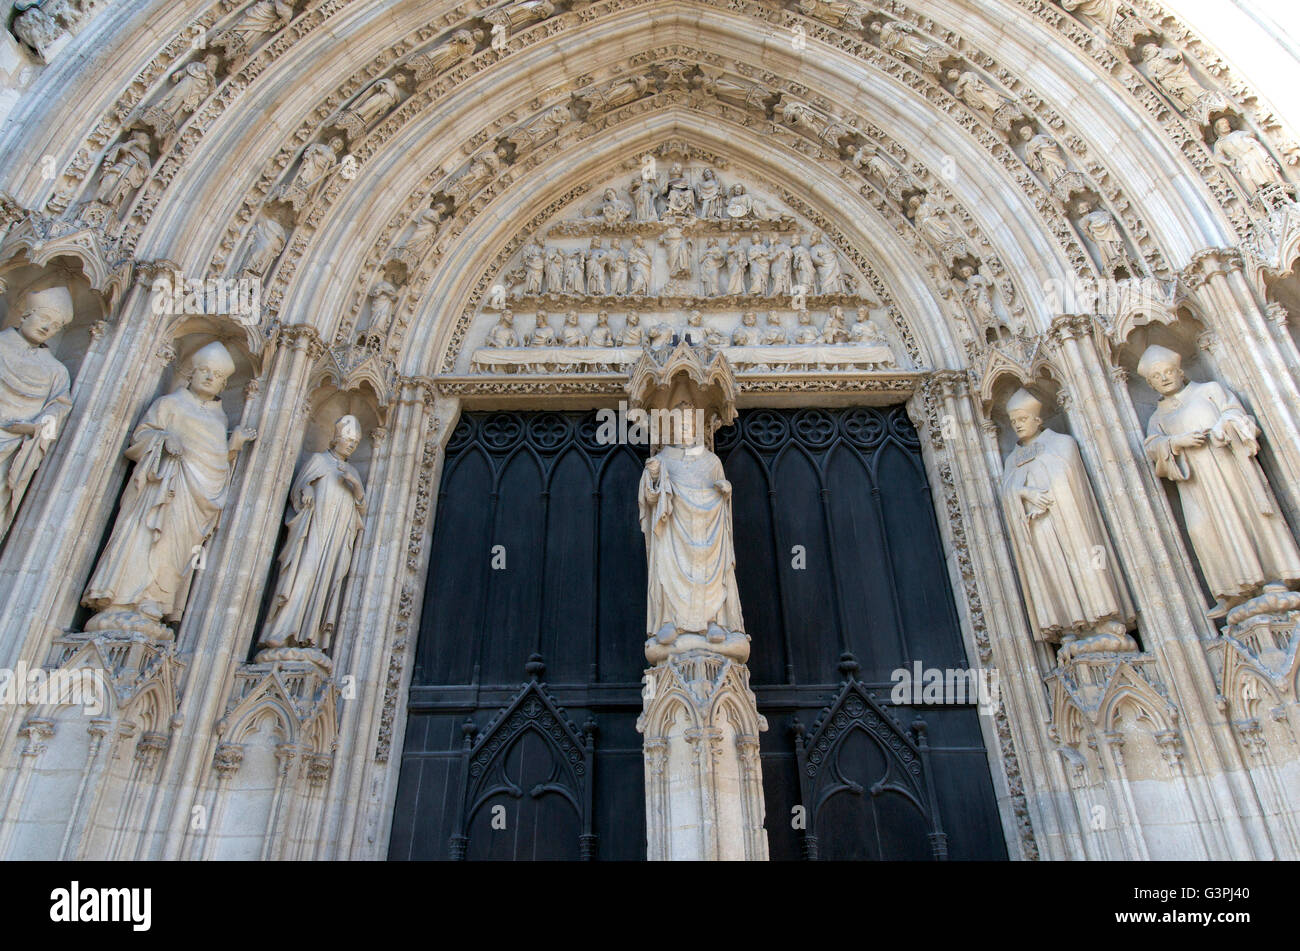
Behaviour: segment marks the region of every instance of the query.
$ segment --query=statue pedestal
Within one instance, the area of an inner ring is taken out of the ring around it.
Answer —
[[[1267,585],[1261,594],[1233,608],[1227,615],[1223,636],[1207,642],[1206,648],[1219,692],[1233,721],[1243,723],[1259,719],[1260,714],[1269,714],[1275,718],[1283,716],[1287,707],[1296,701],[1296,677],[1300,667],[1300,592],[1293,592],[1280,585]]]
[[[758,714],[746,666],[710,649],[692,649],[669,654],[646,672],[643,711],[636,728],[643,734],[646,776],[648,859],[653,860],[764,860],[768,858],[758,734],[768,728],[765,718]]]

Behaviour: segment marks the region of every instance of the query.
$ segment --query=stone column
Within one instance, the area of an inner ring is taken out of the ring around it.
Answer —
[[[1230,727],[1216,703],[1211,671],[1200,641],[1216,636],[1166,497],[1145,456],[1142,425],[1123,386],[1123,373],[1102,356],[1095,321],[1089,316],[1064,315],[1052,323],[1051,342],[1068,391],[1065,403],[1081,452],[1094,479],[1098,499],[1105,513],[1139,611],[1140,631],[1145,649],[1157,658],[1179,717],[1178,723],[1187,755],[1178,767],[1204,831],[1210,858],[1271,858],[1268,834],[1259,817],[1259,803]]]
[[[385,857],[405,719],[405,697],[410,678],[426,560],[423,556],[431,523],[431,508],[436,495],[437,462],[452,426],[443,413],[457,409],[456,401],[436,400],[428,380],[402,379],[383,434],[379,435],[367,489],[371,512],[358,545],[352,581],[339,627],[337,671],[353,678],[351,692],[354,698],[343,703],[334,769],[328,781],[315,854],[301,858],[377,860]],[[393,732],[381,760],[379,732],[386,727]]]
[[[966,371],[936,370],[906,405],[919,433],[940,531],[948,554],[949,573],[970,664],[995,668],[1000,676],[1002,704],[993,716],[979,717],[1010,855],[1024,859],[1043,857],[1078,858],[1080,829],[1070,800],[1064,768],[1046,732],[1050,716],[1005,537],[992,475],[1001,469],[997,446],[981,421]]]
[[[182,847],[189,830],[191,810],[211,772],[218,739],[214,730],[233,676],[250,645],[302,437],[311,374],[325,348],[314,327],[295,325],[280,330],[277,349],[255,397],[256,408],[244,414],[259,435],[239,457],[229,496],[207,556],[207,570],[198,574],[176,637],[190,663],[178,712],[183,721],[175,744],[184,754],[169,758],[162,782],[168,793],[145,833],[159,836],[159,851],[149,857],[173,859],[182,857]]]

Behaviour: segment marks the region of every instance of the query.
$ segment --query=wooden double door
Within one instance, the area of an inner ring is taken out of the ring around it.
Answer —
[[[636,493],[646,449],[603,442],[595,413],[464,413],[446,448],[388,855],[393,859],[644,859],[646,846],[643,761],[636,721],[642,705],[645,551],[637,520]],[[947,694],[941,703],[890,702],[896,670],[967,668],[917,433],[900,407],[789,410],[753,409],[716,436],[716,449],[732,482],[738,581],[751,649],[752,684],[770,728],[760,739],[767,822],[772,859],[1005,859],[1006,850],[974,697]]]

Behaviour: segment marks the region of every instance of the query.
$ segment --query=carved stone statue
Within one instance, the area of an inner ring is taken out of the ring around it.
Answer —
[[[414,70],[416,83],[421,85],[472,55],[477,40],[483,37],[482,31],[472,31],[465,29],[459,29],[450,36],[447,41],[431,51],[417,54],[411,58],[408,65]]]
[[[597,316],[597,321],[591,332],[589,342],[590,346],[607,348],[615,346],[613,334],[608,324],[608,312],[601,310]]]
[[[731,186],[728,196],[725,209],[728,217],[734,219],[756,219],[765,220],[771,217],[764,202],[760,199],[749,194],[743,184],[737,182]]]
[[[1002,323],[994,308],[992,293],[992,282],[968,264],[963,264],[959,270],[959,274],[964,284],[961,290],[961,297],[972,319],[979,328],[982,334],[991,329],[995,329]]]
[[[494,151],[488,150],[472,160],[467,170],[446,188],[447,195],[452,198],[458,208],[463,207],[474,193],[489,182],[500,168],[501,160]]]
[[[1103,209],[1090,210],[1092,206],[1086,201],[1079,201],[1075,207],[1081,229],[1095,244],[1101,257],[1102,269],[1108,274],[1113,274],[1116,269],[1121,267],[1128,269],[1131,263],[1123,237],[1113,217]]]
[[[332,647],[341,604],[344,584],[351,567],[356,539],[362,527],[365,504],[364,488],[359,473],[348,461],[361,439],[361,425],[355,417],[346,415],[337,420],[329,449],[309,456],[290,492],[293,515],[285,515],[288,535],[279,557],[280,571],[271,607],[259,645],[262,649],[314,648],[328,653]]]
[[[1216,159],[1234,172],[1248,191],[1255,193],[1266,186],[1285,182],[1279,165],[1255,136],[1244,130],[1233,130],[1229,119],[1222,117],[1216,120],[1214,127],[1217,137],[1213,147],[1213,153]]]
[[[745,249],[737,244],[734,239],[730,239],[727,249],[728,269],[728,283],[726,289],[727,295],[736,295],[745,293],[745,277],[748,264],[748,257]]]
[[[489,330],[486,340],[486,346],[492,348],[514,348],[520,345],[518,337],[513,327],[513,313],[508,309],[502,311],[498,319],[498,323]]]
[[[585,280],[584,276],[585,266],[584,254],[580,248],[568,253],[565,258],[565,265],[563,289],[563,293],[581,295],[585,293]]]
[[[747,253],[750,281],[749,291],[751,295],[765,296],[768,292],[768,285],[770,261],[770,249],[766,241],[760,237],[752,240]]]
[[[1025,125],[1020,128],[1019,136],[1025,143],[1025,159],[1031,169],[1041,174],[1048,186],[1054,190],[1057,183],[1070,173],[1065,157],[1056,141],[1050,136],[1044,133],[1035,134],[1031,126]]]
[[[145,132],[135,131],[123,142],[115,146],[107,152],[102,163],[102,172],[94,200],[113,210],[118,210],[130,191],[143,185],[149,174],[151,166],[149,136]]]
[[[722,218],[724,201],[723,188],[712,168],[706,167],[701,174],[701,179],[695,186],[695,195],[700,207],[699,217],[709,219]]]
[[[586,290],[588,294],[597,295],[602,295],[606,293],[606,256],[601,239],[593,238],[586,256]]]
[[[534,239],[529,241],[525,246],[522,252],[522,259],[524,267],[524,294],[538,294],[542,292],[544,274],[546,261],[544,247]]]
[[[618,337],[617,343],[619,347],[634,347],[641,346],[643,341],[643,330],[640,325],[639,315],[635,312],[629,312],[626,319],[625,325]]]
[[[409,268],[414,267],[433,245],[448,207],[440,201],[430,208],[420,210],[413,218],[414,226],[412,233],[395,246],[394,259],[402,262]]]
[[[567,312],[565,322],[562,328],[562,344],[567,347],[585,347],[589,344],[586,334],[582,332],[579,322],[579,315],[577,311],[571,310]]]
[[[665,215],[694,217],[694,194],[688,179],[679,163],[675,163],[671,166],[668,179],[665,185],[664,192],[666,202]]]
[[[17,325],[0,331],[0,538],[6,536],[32,478],[55,440],[71,406],[69,373],[44,344],[74,318],[72,297],[65,287],[52,287],[44,290],[27,292],[16,302]]]
[[[857,319],[850,331],[850,341],[857,344],[875,344],[887,346],[888,342],[873,320],[869,317],[869,312],[864,308],[859,308],[857,312]]]
[[[954,82],[954,95],[972,109],[991,116],[1008,101],[994,90],[972,71],[964,71],[950,70],[947,77]]]
[[[916,34],[914,28],[907,24],[897,21],[876,22],[871,23],[871,32],[878,34],[882,47],[915,64],[927,72],[934,73],[938,71],[940,61],[947,52],[941,45],[931,42]]]
[[[652,176],[638,176],[632,180],[629,190],[633,200],[637,222],[658,221],[656,202],[659,193],[657,183]]]
[[[650,252],[646,249],[643,236],[638,235],[633,240],[633,247],[628,251],[629,283],[628,294],[635,296],[648,296],[650,292],[649,287],[652,271],[652,260]]]
[[[385,77],[372,84],[365,92],[357,97],[354,104],[340,115],[339,125],[354,139],[364,132],[366,128],[383,116],[396,105],[400,97],[399,89],[406,81],[403,73],[391,78]]]
[[[242,60],[261,39],[288,25],[293,16],[293,4],[280,0],[259,0],[247,8],[231,25],[219,31],[211,41],[211,46],[224,49],[228,58],[234,61]]]
[[[380,279],[371,289],[369,295],[371,308],[367,332],[369,336],[382,339],[387,336],[394,312],[397,294],[397,288],[387,280]]]
[[[89,630],[116,625],[122,615],[139,616],[153,623],[180,618],[186,604],[193,572],[202,562],[202,548],[212,533],[226,501],[231,464],[245,443],[257,437],[255,429],[239,428],[227,436],[227,419],[219,398],[235,366],[226,348],[216,341],[200,349],[192,359],[193,371],[187,387],[160,397],[148,408],[124,455],[136,464],[123,494],[115,526],[84,595],[83,603],[101,613],[87,625]]]
[[[139,122],[152,129],[163,140],[169,139],[186,116],[195,111],[213,90],[217,84],[216,73],[219,57],[215,55],[208,55],[200,61],[191,62],[172,75],[171,82],[174,86],[159,102],[142,111]]]
[[[814,232],[810,239],[812,260],[816,268],[819,289],[821,294],[836,294],[843,292],[843,277],[837,252],[830,244],[824,241],[820,232]]]
[[[792,247],[779,237],[771,245],[769,271],[770,277],[769,292],[772,296],[787,295],[793,294]]]
[[[558,248],[551,248],[546,255],[546,290],[551,293],[558,293],[562,291],[564,285],[565,259],[563,251]]]
[[[577,94],[577,97],[588,105],[588,115],[598,114],[631,102],[645,93],[650,87],[650,80],[641,74],[625,78],[619,78],[602,86],[592,87]]]
[[[718,245],[718,239],[712,237],[707,240],[706,245],[700,256],[700,286],[702,295],[710,297],[718,296],[720,292],[720,273],[727,259],[727,253]]]
[[[556,345],[556,338],[554,330],[548,323],[548,316],[544,311],[539,311],[536,316],[536,322],[534,331],[529,340],[529,346],[536,347],[550,347]]]
[[[675,430],[673,442],[648,460],[638,490],[641,529],[646,537],[648,570],[647,637],[662,645],[669,645],[683,633],[704,634],[710,644],[720,644],[745,632],[736,580],[731,511],[731,485],[726,479],[720,459],[702,443],[702,434],[696,431],[694,410],[683,405],[681,415],[682,425]]]
[[[620,224],[627,221],[632,211],[631,206],[626,202],[618,198],[614,188],[605,188],[602,202],[599,208],[599,218],[606,224]]]
[[[822,331],[821,342],[828,344],[835,344],[846,343],[850,340],[843,309],[840,305],[831,307]]]
[[[761,337],[757,324],[757,316],[755,312],[749,311],[742,315],[741,324],[733,331],[732,340],[732,345],[746,347],[760,345]]]
[[[818,343],[821,338],[821,333],[815,325],[810,312],[806,310],[798,311],[797,324],[794,334],[794,343],[800,345],[806,345]]]
[[[628,272],[629,264],[627,255],[616,242],[606,253],[606,260],[609,277],[609,286],[608,290],[610,294],[621,296],[627,294],[628,284]]]
[[[242,276],[250,278],[263,277],[266,271],[283,249],[286,242],[286,234],[284,228],[272,218],[261,217],[253,229],[249,248],[240,272]]]
[[[337,159],[343,148],[343,139],[336,137],[327,144],[316,143],[306,147],[298,170],[291,180],[273,190],[270,196],[271,200],[287,202],[296,212],[313,198]]]
[[[1195,383],[1186,381],[1177,352],[1153,345],[1144,352],[1137,370],[1162,397],[1147,425],[1146,452],[1158,476],[1176,483],[1188,533],[1207,584],[1218,601],[1210,616],[1221,616],[1233,605],[1254,595],[1266,582],[1300,582],[1300,553],[1255,457],[1259,450],[1257,425],[1234,394],[1217,382]]]
[[[12,28],[15,35],[45,60],[49,59],[50,48],[65,31],[54,16],[46,9],[43,0],[19,0],[12,5],[15,16],[12,22]]]
[[[1001,484],[1001,499],[1034,639],[1061,644],[1059,659],[1065,661],[1075,654],[1099,651],[1134,651],[1138,647],[1126,630],[1136,614],[1119,573],[1118,563],[1075,441],[1070,436],[1042,427],[1042,404],[1023,388],[1013,395],[1007,407],[1019,444],[1006,459]]]
[[[769,311],[767,317],[767,327],[762,338],[762,345],[769,346],[783,346],[789,344],[789,336],[782,326],[781,316],[776,311]]]
[[[664,245],[667,257],[668,275],[673,276],[689,274],[691,266],[690,258],[692,247],[692,242],[684,237],[683,230],[675,225],[665,229],[659,239],[660,243]]]
[[[792,249],[792,262],[794,282],[794,287],[802,289],[805,294],[813,294],[816,289],[816,266],[813,260],[810,248],[802,243],[796,243]]]
[[[1141,49],[1141,57],[1153,82],[1167,95],[1185,109],[1191,107],[1207,91],[1192,76],[1179,51],[1161,48],[1154,43],[1148,43]]]

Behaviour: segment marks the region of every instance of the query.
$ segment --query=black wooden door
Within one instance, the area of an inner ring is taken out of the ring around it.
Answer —
[[[645,858],[642,747],[634,726],[642,701],[645,559],[634,500],[645,449],[599,442],[594,413],[466,413],[449,442],[443,472],[390,847],[390,858]],[[771,729],[761,738],[768,833],[773,858],[1003,858],[1006,854],[974,704],[890,705],[891,672],[900,667],[963,668],[966,662],[915,431],[901,408],[785,411],[753,409],[717,438],[717,450],[733,483],[739,591],[753,649],[752,682]]]

